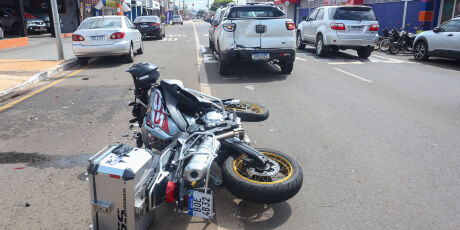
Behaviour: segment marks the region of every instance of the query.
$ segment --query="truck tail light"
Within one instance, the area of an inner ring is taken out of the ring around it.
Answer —
[[[286,26],[287,30],[294,30],[295,29],[295,25],[294,22],[288,22],[290,21],[286,22]]]
[[[372,24],[369,29],[369,31],[379,31],[379,25],[377,24]]]
[[[226,23],[222,25],[223,29],[228,32],[232,32],[235,31],[236,27],[236,24],[234,23]]]
[[[175,202],[175,191],[177,186],[174,182],[170,181],[168,181],[166,189],[166,193],[165,198],[166,196],[166,201],[167,203],[171,203]]]
[[[331,23],[330,25],[332,30],[345,30],[345,25],[342,23]]]
[[[115,32],[117,33],[113,33],[110,37],[110,39],[123,39],[125,35],[125,33],[123,32]]]
[[[82,36],[77,34],[73,34],[72,37],[72,41],[83,41],[86,39]]]

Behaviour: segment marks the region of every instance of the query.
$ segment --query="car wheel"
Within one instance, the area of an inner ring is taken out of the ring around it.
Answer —
[[[134,55],[133,48],[132,44],[131,44],[129,52],[126,56],[126,60],[129,64],[130,63],[134,62]]]
[[[320,33],[317,37],[316,44],[316,54],[321,57],[323,57],[327,55],[328,47],[324,45],[323,38],[321,34]]]
[[[302,44],[302,40],[300,30],[298,33],[297,31],[296,44],[297,49],[303,49],[305,48],[305,44]]]
[[[424,61],[428,59],[429,57],[427,53],[427,47],[424,41],[420,41],[416,43],[414,50],[414,56],[415,60],[420,61]]]
[[[3,27],[0,26],[0,39],[3,39],[4,37],[4,31]]]
[[[357,52],[359,58],[368,58],[371,54],[373,50],[373,48],[371,47],[362,47],[358,49]]]
[[[141,39],[141,44],[139,49],[137,50],[136,54],[139,55],[144,53],[144,49],[143,42]]]
[[[290,74],[292,72],[293,68],[293,66],[294,62],[282,62],[284,63],[280,63],[281,71],[284,74]]]
[[[78,57],[77,60],[78,64],[80,64],[82,66],[89,64],[88,63],[89,58],[82,57]]]

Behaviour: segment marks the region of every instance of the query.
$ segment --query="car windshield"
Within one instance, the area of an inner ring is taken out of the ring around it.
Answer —
[[[376,21],[376,18],[374,13],[371,8],[363,7],[343,7],[341,8],[337,8],[335,11],[334,18],[332,19],[339,20],[350,20],[369,21]]]
[[[272,7],[265,7],[267,8],[259,7],[255,7],[251,8],[233,8],[229,14],[228,18],[254,18],[275,17],[281,17],[285,15],[282,11]]]
[[[121,28],[121,18],[107,17],[103,17],[99,18],[90,18],[83,21],[79,28],[80,29],[100,29],[117,28]]]
[[[134,21],[134,23],[149,22],[160,22],[160,18],[156,16],[145,16],[141,17],[137,17]]]

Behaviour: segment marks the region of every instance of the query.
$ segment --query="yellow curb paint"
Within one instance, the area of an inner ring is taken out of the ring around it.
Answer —
[[[70,73],[54,81],[47,85],[24,96],[13,101],[8,103],[0,108],[0,112],[2,112],[20,103],[21,102],[26,100],[48,89],[49,88],[54,86],[67,79],[68,78],[77,74],[88,68],[88,66],[84,66],[86,67],[81,68]]]

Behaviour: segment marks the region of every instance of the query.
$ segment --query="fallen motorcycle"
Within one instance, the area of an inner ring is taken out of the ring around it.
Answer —
[[[224,100],[184,87],[180,80],[161,80],[158,85],[159,72],[155,65],[147,63],[138,63],[129,69],[134,81],[136,100],[131,104],[135,118],[131,122],[138,122],[142,132],[142,139],[147,149],[133,148],[121,145],[109,147],[102,150],[91,159],[89,169],[93,208],[93,227],[100,229],[123,229],[119,226],[130,226],[126,229],[144,229],[153,218],[153,210],[163,202],[175,204],[179,212],[211,220],[214,215],[214,188],[223,184],[236,196],[248,201],[265,204],[283,202],[295,196],[302,186],[303,174],[299,163],[289,155],[279,151],[264,149],[257,149],[250,146],[250,141],[243,128],[238,114],[264,114],[265,108],[251,103],[243,103],[232,99]],[[211,166],[214,162],[221,167],[222,177],[218,176]],[[99,201],[100,193],[113,191],[111,197]]]

